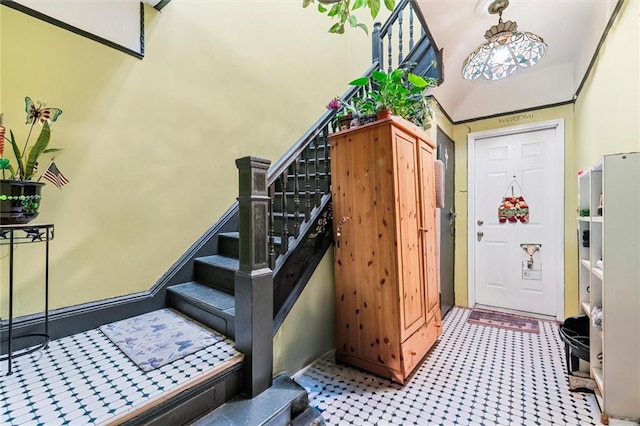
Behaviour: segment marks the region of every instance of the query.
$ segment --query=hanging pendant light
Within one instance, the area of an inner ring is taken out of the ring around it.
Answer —
[[[545,54],[547,46],[541,37],[533,33],[517,31],[517,22],[509,21],[503,22],[502,13],[509,4],[509,0],[495,0],[489,6],[488,11],[492,14],[499,14],[499,23],[491,27],[485,34],[487,41],[470,54],[463,65],[462,72],[464,79],[475,80],[481,77],[490,80],[497,80],[512,75],[521,68],[527,68],[536,64]]]

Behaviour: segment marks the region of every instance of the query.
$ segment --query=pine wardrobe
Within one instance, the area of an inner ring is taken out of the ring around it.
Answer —
[[[333,212],[336,312],[336,359],[403,384],[435,343],[442,331],[439,297],[438,251],[435,224],[435,195],[434,172],[435,147],[422,129],[401,118],[393,117],[333,134],[330,138]]]

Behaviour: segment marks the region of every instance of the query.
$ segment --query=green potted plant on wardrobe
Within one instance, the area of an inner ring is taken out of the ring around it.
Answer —
[[[38,160],[42,154],[55,152],[60,150],[48,147],[51,137],[51,126],[63,111],[58,108],[46,108],[43,103],[34,104],[30,97],[25,97],[26,124],[29,125],[28,134],[22,147],[11,129],[7,134],[7,130],[2,124],[2,114],[0,114],[0,171],[1,175],[0,186],[0,224],[22,224],[30,222],[37,216],[41,201],[41,191],[44,183],[39,181],[43,176],[52,181],[59,187],[66,182],[66,178],[61,174],[52,161],[44,170],[39,179],[33,180],[37,172]],[[13,153],[15,163],[5,156],[6,141],[10,147]],[[42,128],[34,142],[30,144],[33,131],[37,129],[36,124]]]
[[[353,102],[361,108],[361,114],[376,113],[379,119],[394,115],[407,119],[422,127],[427,126],[429,120],[432,116],[432,110],[425,94],[426,89],[437,86],[437,79],[431,78],[425,78],[410,72],[408,67],[396,69],[388,73],[380,70],[373,71],[371,77],[363,77],[354,80],[349,84],[362,87],[371,85],[371,89],[365,92],[363,96],[357,97]]]

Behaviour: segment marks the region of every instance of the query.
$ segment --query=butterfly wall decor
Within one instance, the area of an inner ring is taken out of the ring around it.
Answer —
[[[60,108],[50,108],[40,101],[34,103],[28,95],[24,99],[27,118],[26,123],[29,127],[26,140],[23,144],[19,144],[13,132],[6,128],[0,122],[0,135],[4,135],[4,140],[10,144],[15,161],[4,158],[3,146],[0,146],[0,174],[4,180],[8,170],[9,180],[30,181],[36,172],[36,165],[40,155],[60,151],[60,149],[48,147],[51,137],[51,126],[63,112]],[[52,170],[55,166],[52,158],[50,164],[46,169],[57,178],[54,183],[60,188],[64,183],[58,179],[66,180],[59,171]],[[39,135],[32,131],[36,123],[40,123],[41,127]],[[32,141],[32,135],[36,140]],[[20,145],[24,146],[21,150]]]
[[[58,116],[63,112],[60,108],[55,108],[45,107],[46,105],[38,101],[37,107],[29,96],[25,96],[25,111],[27,114],[27,119],[26,124],[38,122],[42,126],[46,120],[50,125],[57,120]]]

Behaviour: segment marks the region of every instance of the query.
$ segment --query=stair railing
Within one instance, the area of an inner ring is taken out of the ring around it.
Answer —
[[[267,180],[268,193],[271,198],[271,207],[269,213],[269,253],[270,267],[276,272],[299,242],[301,231],[309,223],[313,210],[321,206],[323,198],[330,196],[330,159],[328,135],[336,130],[335,110],[327,110],[295,144],[275,163],[269,168]],[[416,44],[415,29],[417,25],[421,38],[426,36],[428,32],[421,16],[415,10],[414,0],[400,0],[384,25],[376,22],[372,36],[372,64],[362,76],[370,76],[373,70],[383,68],[385,63],[390,71],[403,64],[406,58],[403,52],[410,53]],[[361,94],[369,88],[351,86],[340,98],[347,102],[357,94]],[[277,232],[275,228],[276,212],[279,208],[282,212],[282,226]],[[276,194],[280,194],[280,205],[276,206]],[[292,199],[288,201],[287,193],[291,193]],[[292,211],[291,217],[287,216],[287,211]],[[281,242],[276,250],[276,241]],[[301,210],[301,200],[305,201]],[[318,168],[322,162],[323,170]],[[312,172],[309,164],[313,164]]]
[[[414,34],[417,19],[420,33],[418,39],[426,34],[426,27],[420,19],[420,14],[416,13],[414,1],[406,0],[401,0],[383,26],[378,22],[374,24],[374,29],[372,35],[372,51],[373,61],[378,61],[382,69],[387,68],[387,72],[390,72],[405,61],[404,51],[409,52],[414,48],[416,38]],[[408,36],[404,35],[408,32]]]
[[[326,196],[330,196],[330,157],[329,134],[337,130],[334,110],[327,110],[313,126],[275,163],[269,168],[267,180],[268,193],[271,198],[271,207],[269,211],[269,244],[270,266],[275,272],[296,245],[301,231],[310,220],[313,210],[321,206],[322,201]],[[283,213],[292,210],[291,217],[282,220],[283,225],[277,233],[274,228],[276,209],[276,194],[281,194],[279,207]],[[362,94],[367,87],[358,87],[352,86],[340,97],[345,101],[349,101],[357,94]],[[363,76],[369,76],[373,70],[377,69],[378,63],[373,63]],[[294,205],[289,207],[286,193],[291,193]],[[276,251],[276,240],[280,240],[280,249]],[[304,199],[304,209],[300,208],[301,199]]]

